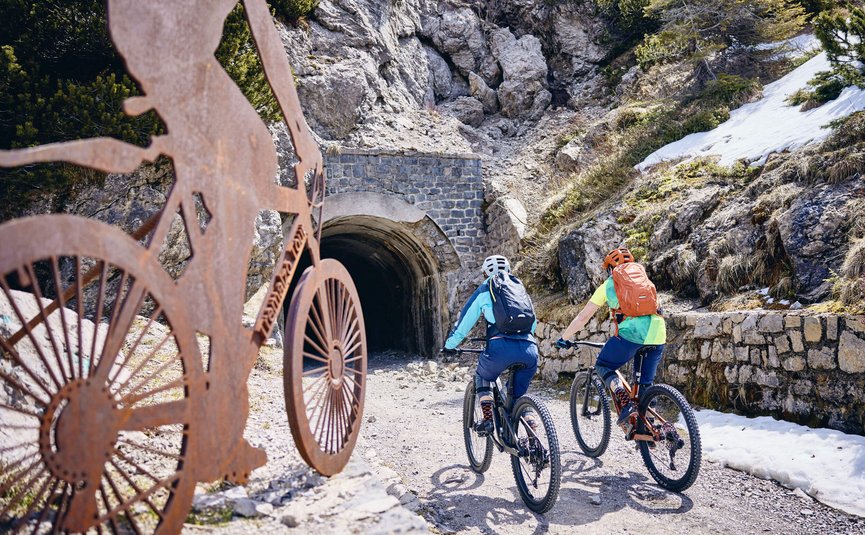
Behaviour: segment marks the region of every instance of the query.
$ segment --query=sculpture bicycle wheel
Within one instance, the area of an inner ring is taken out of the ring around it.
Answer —
[[[0,227],[0,241],[6,249],[0,259],[0,445],[0,531],[90,531],[175,533],[181,528],[194,492],[195,479],[184,475],[190,432],[190,398],[198,392],[201,367],[194,339],[184,332],[185,325],[169,293],[173,283],[161,270],[143,269],[149,258],[142,247],[119,230],[97,222],[72,216],[44,216],[14,221]]]
[[[357,291],[347,269],[336,260],[326,259],[304,271],[292,299],[286,331],[285,377],[286,404],[291,431],[303,459],[321,473],[328,476],[339,472],[347,463],[359,434],[363,409],[367,354],[365,329]]]

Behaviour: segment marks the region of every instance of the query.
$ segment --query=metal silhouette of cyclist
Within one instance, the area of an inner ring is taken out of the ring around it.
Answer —
[[[248,411],[247,379],[257,355],[249,336],[224,335],[241,329],[246,273],[253,240],[254,222],[259,210],[298,207],[309,213],[309,202],[302,185],[307,172],[322,173],[322,157],[301,112],[288,60],[265,0],[242,0],[267,78],[284,113],[299,162],[295,167],[299,188],[279,187],[275,181],[279,164],[271,134],[251,104],[216,59],[215,52],[221,40],[224,22],[239,0],[184,0],[164,1],[108,0],[109,31],[130,75],[140,84],[143,94],[124,101],[124,111],[133,117],[153,109],[164,122],[167,133],[153,138],[150,147],[140,147],[110,138],[93,138],[10,151],[0,150],[0,167],[11,167],[43,162],[63,161],[108,172],[127,173],[163,154],[173,161],[176,179],[161,218],[149,238],[151,252],[155,255],[168,234],[173,214],[180,212],[187,226],[192,258],[176,285],[190,310],[208,311],[195,317],[195,330],[212,338],[210,364],[223,370],[208,370],[237,380],[211,382],[207,410],[219,413],[218,405],[232,405],[220,413],[237,417],[219,419],[219,432],[204,434],[209,443],[198,445],[224,463],[198,463],[195,477],[203,482],[225,476],[242,482],[251,470],[266,463],[265,451],[250,446],[242,437]],[[205,229],[199,233],[195,202],[198,195],[211,217]]]
[[[510,263],[503,255],[493,255],[486,258],[481,266],[486,279],[469,298],[461,311],[458,321],[445,343],[445,352],[453,352],[468,335],[477,322],[482,316],[486,321],[486,348],[479,358],[475,380],[475,387],[483,414],[483,421],[479,423],[478,433],[484,437],[493,432],[493,399],[491,386],[503,371],[515,365],[522,366],[514,372],[513,399],[518,399],[528,391],[529,384],[537,369],[538,355],[537,345],[533,335],[537,324],[536,319],[525,332],[504,332],[498,328],[493,308],[495,298],[490,281],[500,273],[510,275]]]

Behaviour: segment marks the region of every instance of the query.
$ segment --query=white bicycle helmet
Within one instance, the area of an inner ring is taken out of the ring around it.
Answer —
[[[508,259],[501,255],[491,255],[484,259],[482,266],[483,271],[487,277],[489,277],[501,271],[510,272],[510,265]]]

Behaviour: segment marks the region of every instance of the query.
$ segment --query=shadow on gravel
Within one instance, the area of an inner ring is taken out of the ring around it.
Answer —
[[[605,515],[628,509],[652,515],[677,515],[690,511],[693,507],[693,501],[685,495],[667,491],[657,485],[645,474],[631,471],[612,475],[608,464],[606,474],[601,469],[605,464],[599,459],[591,458],[572,452],[562,452],[562,485],[557,506],[551,512],[551,520],[555,523],[582,525],[598,521]]]
[[[496,531],[500,525],[520,526],[533,521],[538,523],[535,529],[527,534],[538,535],[548,532],[549,525],[542,515],[537,515],[526,509],[519,497],[515,487],[513,491],[513,499],[485,496],[482,491],[478,493],[470,493],[480,488],[485,480],[484,475],[473,472],[468,465],[454,464],[441,468],[432,474],[431,481],[435,488],[429,495],[426,506],[429,519],[443,532],[453,532],[476,526],[481,532]]]

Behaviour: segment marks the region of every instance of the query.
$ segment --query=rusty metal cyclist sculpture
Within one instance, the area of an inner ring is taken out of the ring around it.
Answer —
[[[285,391],[289,425],[303,459],[327,476],[343,469],[355,445],[362,416],[367,355],[363,320],[356,289],[346,269],[336,261],[319,257],[320,219],[324,185],[322,157],[301,112],[288,61],[265,0],[242,0],[267,77],[284,114],[299,161],[295,166],[296,189],[277,185],[277,156],[269,130],[215,58],[224,22],[238,0],[108,0],[109,30],[130,74],[140,83],[144,95],[126,100],[123,110],[133,116],[155,109],[168,130],[146,149],[104,137],[0,152],[0,166],[9,167],[49,161],[64,161],[109,172],[129,172],[163,154],[172,160],[177,177],[163,210],[130,236],[104,223],[65,214],[12,220],[0,229],[0,530],[83,532],[93,530],[171,533],[179,531],[187,516],[196,483],[224,478],[245,483],[251,471],[267,462],[264,451],[250,446],[243,437],[249,407],[247,380],[259,349],[273,328],[302,255],[308,254],[312,264],[301,276],[292,297],[286,326]],[[265,208],[294,216],[265,301],[253,328],[242,327],[244,289],[256,215]],[[191,257],[175,281],[163,270],[157,257],[178,213],[186,227]]]

